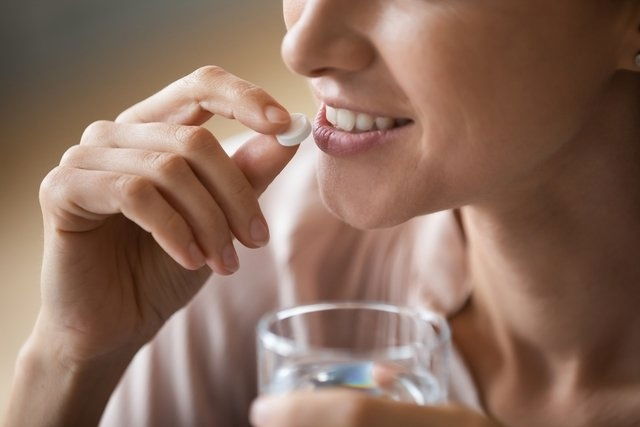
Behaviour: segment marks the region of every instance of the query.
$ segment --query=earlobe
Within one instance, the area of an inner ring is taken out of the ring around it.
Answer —
[[[619,23],[619,35],[622,37],[618,52],[619,69],[634,72],[640,72],[640,1],[634,1],[626,4],[621,12]]]
[[[620,63],[619,68],[627,71],[640,72],[640,25],[635,23],[629,30],[625,39],[625,41],[620,52],[621,56],[619,59]],[[633,20],[637,23],[637,18]]]
[[[618,66],[620,68],[618,69],[635,72],[640,72],[640,51],[634,46],[629,49],[623,49],[627,53],[622,52],[622,56],[619,60],[620,62]],[[635,52],[631,49],[636,49]]]
[[[636,51],[633,62],[634,68],[632,71],[640,71],[640,49],[639,51],[636,47]],[[635,28],[634,34],[632,36],[632,40],[636,43],[635,46],[637,46],[637,44],[640,40],[640,25],[636,25]]]

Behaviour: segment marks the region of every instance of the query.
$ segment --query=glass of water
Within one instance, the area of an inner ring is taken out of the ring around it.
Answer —
[[[297,390],[316,390],[329,387],[336,387],[360,391],[368,394],[421,405],[431,405],[445,402],[447,398],[448,368],[451,339],[448,324],[443,317],[430,311],[373,302],[328,302],[289,308],[267,314],[260,321],[257,328],[259,393],[274,394]]]

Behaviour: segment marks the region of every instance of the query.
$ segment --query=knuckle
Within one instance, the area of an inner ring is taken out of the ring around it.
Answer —
[[[200,67],[184,78],[183,82],[189,86],[196,85],[207,85],[215,82],[222,78],[226,77],[229,73],[221,67],[214,65],[208,65],[206,66]]]
[[[185,160],[179,155],[174,153],[158,152],[153,152],[145,155],[145,160],[151,169],[158,171],[163,176],[172,176],[181,175],[185,173],[187,165]]]
[[[70,169],[63,166],[57,166],[48,173],[40,184],[39,191],[39,198],[41,203],[51,198],[55,194],[60,192],[60,190],[70,173]]]
[[[166,217],[162,223],[163,228],[173,235],[185,232],[184,221],[180,214],[176,211],[172,209],[167,213]]]
[[[207,217],[208,224],[210,229],[221,239],[226,238],[230,233],[229,223],[226,216],[224,214],[215,204],[211,204],[206,210],[208,212]]]
[[[205,150],[210,147],[214,138],[210,131],[200,126],[179,126],[176,130],[176,138],[185,152],[198,152],[202,150]]]
[[[112,122],[104,120],[100,120],[92,123],[86,127],[81,137],[80,144],[86,143],[90,143],[94,141],[98,141],[106,138],[111,132]]]
[[[66,150],[62,156],[60,161],[60,165],[64,165],[75,164],[82,156],[84,149],[79,145],[73,145]]]
[[[245,199],[250,200],[257,199],[254,189],[247,183],[242,180],[238,179],[239,180],[234,180],[229,184],[228,193],[236,199]]]
[[[235,95],[239,98],[248,99],[264,98],[266,94],[262,89],[246,81],[242,80],[234,80],[230,85],[231,89]]]
[[[126,201],[129,203],[133,202],[135,204],[143,200],[147,199],[153,190],[154,187],[152,182],[145,177],[130,175],[120,175],[115,180],[114,184],[116,192]]]

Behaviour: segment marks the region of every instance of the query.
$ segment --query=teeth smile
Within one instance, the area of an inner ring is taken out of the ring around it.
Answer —
[[[331,107],[327,105],[325,108],[325,113],[327,121],[337,128],[349,132],[366,132],[376,130],[384,130],[405,125],[412,121],[408,119],[395,119],[388,117],[374,117],[366,113],[355,112],[350,110]]]

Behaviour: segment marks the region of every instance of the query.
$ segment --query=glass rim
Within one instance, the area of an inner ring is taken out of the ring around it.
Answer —
[[[310,347],[302,347],[292,339],[284,337],[273,332],[269,328],[274,322],[284,320],[294,316],[324,311],[343,309],[365,309],[396,314],[420,320],[440,328],[436,333],[436,339],[432,342],[424,343],[430,352],[451,341],[451,331],[445,317],[433,311],[424,308],[395,305],[390,303],[371,301],[339,301],[335,302],[327,301],[272,310],[263,315],[259,321],[256,328],[258,339],[265,348],[284,356],[292,355],[298,352],[308,352]],[[385,348],[385,352],[399,355],[412,353],[414,344],[404,344]],[[335,349],[317,347],[313,350],[327,353],[332,352],[341,353]]]

